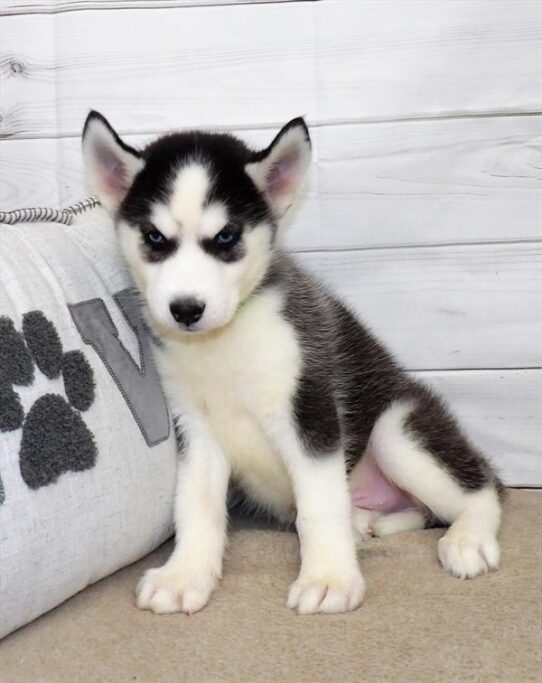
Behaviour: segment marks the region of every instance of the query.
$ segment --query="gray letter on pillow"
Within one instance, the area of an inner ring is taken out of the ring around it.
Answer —
[[[167,407],[158,376],[154,366],[150,344],[150,334],[142,320],[136,293],[130,289],[125,289],[112,296],[138,339],[140,367],[134,360],[118,337],[118,332],[103,301],[97,298],[68,306],[72,317],[84,342],[91,345],[98,354],[114,380],[132,413],[148,445],[153,446],[167,439],[170,432],[170,422]]]

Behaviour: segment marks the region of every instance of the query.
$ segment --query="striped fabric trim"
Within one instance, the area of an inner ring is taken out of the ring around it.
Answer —
[[[58,210],[42,207],[20,209],[7,212],[0,211],[0,223],[11,225],[19,223],[38,222],[52,222],[67,225],[71,225],[75,216],[94,208],[99,205],[98,200],[91,197],[64,209]]]

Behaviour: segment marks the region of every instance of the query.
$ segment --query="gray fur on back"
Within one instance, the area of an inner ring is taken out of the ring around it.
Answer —
[[[348,472],[363,455],[376,419],[396,400],[412,401],[415,406],[403,426],[420,444],[446,467],[463,488],[477,490],[491,481],[499,482],[485,458],[473,448],[442,401],[422,384],[410,378],[373,334],[363,326],[340,300],[331,294],[311,275],[304,271],[290,255],[277,251],[265,279],[259,289],[277,287],[283,292],[284,300],[283,316],[294,326],[302,350],[303,366],[293,404],[293,410],[299,434],[314,455],[333,453],[342,445],[345,450]]]

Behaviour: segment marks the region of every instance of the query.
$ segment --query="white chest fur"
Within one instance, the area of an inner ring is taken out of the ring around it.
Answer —
[[[263,426],[289,409],[300,370],[300,350],[293,328],[283,318],[280,312],[281,302],[279,293],[270,291],[254,297],[246,303],[229,326],[212,335],[187,337],[180,340],[170,341],[157,354],[158,365],[174,415],[203,418],[211,432],[229,458],[234,476],[254,500],[283,517],[288,516],[293,508],[293,496],[289,477],[281,458],[265,434]]]

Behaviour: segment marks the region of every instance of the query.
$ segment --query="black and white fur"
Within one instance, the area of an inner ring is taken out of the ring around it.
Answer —
[[[295,519],[301,547],[301,572],[289,592],[287,605],[301,613],[349,611],[360,606],[365,589],[356,556],[356,532],[388,533],[425,526],[428,519],[451,526],[439,542],[438,553],[443,567],[456,577],[473,577],[499,565],[499,549],[496,536],[500,524],[502,487],[487,461],[471,446],[439,398],[404,373],[389,354],[346,308],[279,248],[282,219],[294,203],[311,158],[309,131],[301,117],[283,127],[267,149],[255,153],[233,136],[191,131],[162,137],[140,152],[124,144],[101,114],[90,113],[83,134],[84,157],[91,190],[115,218],[121,247],[145,302],[149,322],[157,339],[156,361],[184,444],[180,460],[175,514],[178,544],[165,566],[146,572],[138,587],[137,606],[159,613],[194,612],[205,606],[221,575],[227,524],[227,490],[231,478],[244,490],[246,497],[282,520]],[[370,457],[389,480],[412,497],[412,508],[386,514],[352,507],[350,489],[364,477],[363,463]]]

